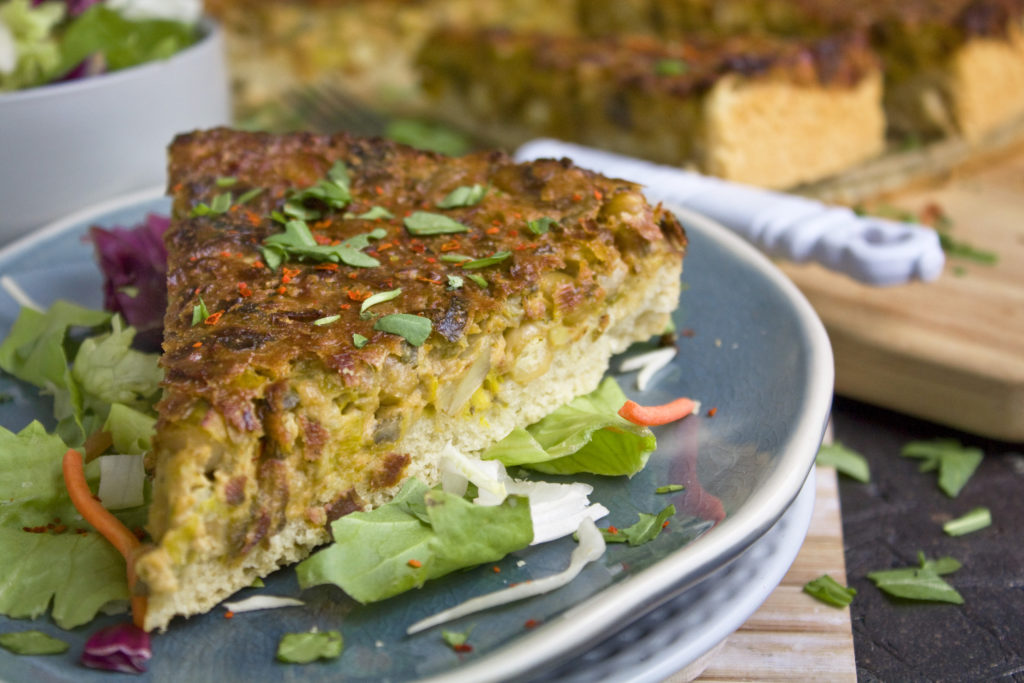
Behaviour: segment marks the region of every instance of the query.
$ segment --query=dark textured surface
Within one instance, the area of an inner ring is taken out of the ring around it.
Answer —
[[[837,399],[833,414],[835,439],[863,454],[871,462],[872,482],[866,485],[841,477],[840,491],[848,581],[859,591],[851,607],[858,677],[862,681],[934,680],[939,681],[1024,681],[1024,532],[1024,445],[990,441],[849,400]],[[880,592],[866,576],[870,571],[914,565],[919,549],[931,558],[949,555],[961,561],[964,567],[946,578],[964,597],[964,606],[895,600]],[[938,487],[935,474],[917,472],[918,461],[899,456],[900,448],[909,441],[954,438],[983,450],[986,457],[957,499],[948,498]],[[991,509],[993,526],[958,538],[945,535],[941,524],[981,505]]]

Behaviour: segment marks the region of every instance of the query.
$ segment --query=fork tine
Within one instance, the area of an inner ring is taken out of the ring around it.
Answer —
[[[287,99],[293,112],[306,124],[322,132],[329,133],[343,130],[360,135],[382,135],[387,128],[388,118],[334,83],[322,79],[315,83],[294,89]]]

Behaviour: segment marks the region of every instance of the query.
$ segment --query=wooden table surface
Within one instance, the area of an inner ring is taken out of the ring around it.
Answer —
[[[696,673],[700,682],[749,681],[828,681],[832,683],[844,683],[857,681],[849,608],[840,609],[824,604],[802,592],[805,583],[826,573],[845,585],[846,579],[840,509],[835,469],[818,467],[816,481],[816,500],[808,535],[793,565],[759,610],[715,651],[694,666],[668,679],[668,683],[680,683],[691,680]]]

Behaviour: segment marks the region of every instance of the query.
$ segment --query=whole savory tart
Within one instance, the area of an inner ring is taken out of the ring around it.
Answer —
[[[376,139],[300,134],[276,136],[219,129],[179,136],[170,148],[170,187],[174,198],[172,224],[168,232],[169,298],[164,341],[164,392],[150,466],[156,471],[148,529],[153,539],[134,562],[140,587],[148,596],[145,628],[164,628],[175,615],[197,614],[283,564],[297,561],[330,538],[329,523],[341,515],[387,502],[408,476],[436,484],[440,454],[447,446],[474,453],[596,387],[612,354],[663,331],[678,301],[685,235],[672,214],[647,204],[636,185],[595,175],[559,159],[516,165],[499,152],[452,159]]]
[[[493,29],[440,29],[419,54],[424,90],[444,116],[464,129],[491,136],[512,148],[538,135],[560,138],[672,165],[696,166],[703,172],[736,181],[780,189],[826,177],[879,154],[885,146],[881,69],[860,33],[841,34],[823,41],[764,37],[726,37],[697,32],[682,42],[665,42],[648,36],[584,38]]]

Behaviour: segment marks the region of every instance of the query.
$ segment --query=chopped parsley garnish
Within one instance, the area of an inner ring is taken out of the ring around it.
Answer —
[[[939,238],[941,247],[948,256],[973,261],[977,263],[988,265],[993,265],[998,262],[998,254],[993,251],[980,249],[973,246],[966,242],[954,239],[946,232],[942,231],[938,231]]]
[[[476,184],[469,186],[461,186],[456,188],[443,198],[440,202],[436,203],[437,208],[448,209],[473,206],[479,203],[488,192],[488,187],[480,184]]]
[[[361,315],[367,312],[368,309],[377,304],[392,300],[398,297],[402,292],[401,287],[393,290],[377,293],[369,297],[362,302],[360,310]]]
[[[827,604],[840,608],[848,606],[852,601],[857,592],[855,588],[843,586],[827,574],[806,583],[803,587],[804,592]]]
[[[201,202],[195,205],[190,214],[192,217],[201,216],[223,214],[229,210],[233,202],[233,197],[231,192],[215,194],[209,205]]]
[[[138,296],[140,291],[138,287],[130,285],[123,285],[125,286],[118,287],[116,291],[129,297],[134,299]]]
[[[352,336],[353,344],[358,350],[362,348],[369,342],[368,338],[355,332]]]
[[[680,491],[685,489],[685,486],[678,484],[670,484],[668,485],[660,486],[655,489],[655,493],[660,494],[665,494]]]
[[[528,221],[527,226],[530,231],[535,234],[538,235],[546,234],[550,230],[551,226],[557,224],[556,220],[549,217],[544,217],[537,219]]]
[[[350,179],[346,165],[341,161],[337,161],[328,172],[327,177],[319,180],[312,186],[292,193],[286,201],[282,210],[285,215],[302,220],[314,220],[322,217],[324,211],[315,204],[321,203],[331,210],[340,210],[345,208],[351,200],[350,185]],[[314,202],[314,206],[310,206],[310,202]]]
[[[489,283],[487,281],[484,277],[478,274],[468,273],[464,276],[472,281],[482,288],[487,288]]]
[[[455,631],[444,629],[442,629],[441,635],[444,642],[454,649],[458,649],[465,645],[474,626],[471,626],[464,631]]]
[[[321,632],[314,629],[310,632],[285,634],[279,642],[276,657],[280,662],[304,664],[321,659],[333,659],[339,657],[343,648],[343,640],[339,631],[327,631]]]
[[[901,451],[901,456],[922,459],[919,471],[924,472],[938,470],[938,486],[948,496],[955,499],[980,464],[984,456],[980,449],[965,447],[954,439],[938,439],[933,441],[918,441],[907,443]]]
[[[932,561],[926,559],[923,553],[919,551],[918,556],[920,566],[877,571],[868,574],[868,578],[872,580],[878,588],[893,596],[907,599],[946,602],[963,605],[963,598],[956,590],[942,579],[941,575],[948,574],[956,571],[962,566],[960,562],[949,556]]]
[[[68,650],[70,646],[67,642],[58,639],[38,630],[19,631],[0,634],[0,647],[16,654],[25,655],[36,655],[59,654]]]
[[[287,258],[303,261],[329,262],[342,263],[349,266],[367,268],[379,266],[380,261],[360,251],[368,246],[371,239],[381,239],[388,233],[382,228],[377,228],[370,232],[354,236],[336,245],[321,245],[316,242],[307,224],[301,220],[289,220],[285,225],[285,231],[266,237],[261,248],[265,263],[271,270],[275,269]]]
[[[201,296],[199,298],[199,302],[193,306],[193,312],[191,325],[196,326],[211,316],[206,305]]]
[[[992,520],[990,510],[985,507],[977,507],[958,518],[951,520],[943,525],[943,529],[945,533],[951,536],[959,536],[974,532],[992,525]]]
[[[655,64],[654,69],[656,75],[663,76],[677,76],[682,75],[688,72],[690,67],[688,63],[681,59],[661,59]]]
[[[462,277],[457,275],[450,275],[450,273],[447,277],[447,285],[449,290],[453,290],[458,289],[463,287],[464,281]]]
[[[473,260],[473,257],[458,253],[448,253],[440,255],[440,260],[444,262],[457,263],[469,262]]]
[[[379,205],[375,205],[362,214],[355,215],[354,218],[365,220],[388,219],[394,218],[394,215],[387,209]]]
[[[374,329],[380,331],[397,335],[402,337],[410,344],[417,347],[423,344],[432,330],[432,323],[430,319],[417,315],[400,313],[382,316],[374,323]]]
[[[450,234],[467,232],[469,227],[444,215],[422,211],[416,211],[404,219],[403,223],[410,234],[418,236],[426,236],[442,234]]]
[[[838,472],[863,483],[868,483],[870,479],[870,469],[867,461],[862,455],[840,443],[836,442],[831,444],[823,444],[819,449],[816,459],[817,465],[834,467]]]
[[[313,321],[313,325],[321,326],[330,324],[340,319],[340,315],[335,314],[335,315],[326,316]]]
[[[463,269],[477,269],[482,268],[499,263],[505,260],[511,255],[511,251],[499,251],[492,255],[487,257],[470,261],[461,265]]]
[[[235,203],[237,205],[243,205],[263,192],[263,188],[259,187],[255,187],[257,188],[252,188],[239,196]]]
[[[215,179],[215,184],[219,187],[223,188],[227,187],[231,187],[237,183],[237,178],[228,176],[223,176]]]
[[[639,520],[628,528],[613,531],[609,529],[600,529],[602,536],[606,542],[617,543],[627,543],[632,546],[642,545],[655,539],[659,535],[667,520],[676,513],[674,505],[668,505],[656,515],[647,513],[639,513]]]

